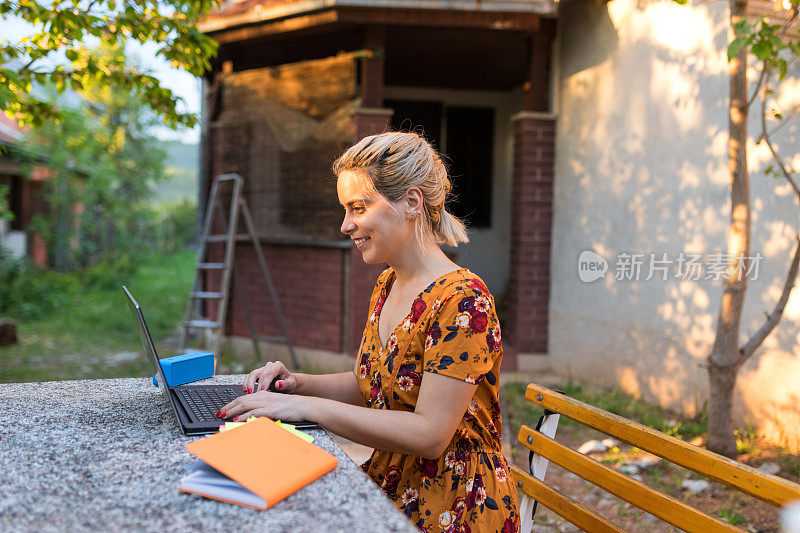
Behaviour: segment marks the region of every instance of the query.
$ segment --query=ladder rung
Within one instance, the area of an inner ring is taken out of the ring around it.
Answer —
[[[214,321],[208,320],[191,320],[183,323],[185,326],[197,328],[211,328],[211,329],[219,327],[219,323]]]
[[[198,269],[212,270],[219,269],[224,269],[226,264],[222,263],[199,263],[197,266]]]
[[[210,235],[206,238],[206,242],[212,243],[219,242],[224,242],[228,240],[228,235]],[[250,234],[238,234],[233,237],[237,240],[245,240],[251,238]]]
[[[276,342],[280,343],[289,344],[289,340],[285,337],[279,336],[273,336],[255,335],[254,337],[258,340],[266,342]]]
[[[207,298],[211,299],[216,298],[222,298],[222,292],[199,291],[189,293],[191,298]]]

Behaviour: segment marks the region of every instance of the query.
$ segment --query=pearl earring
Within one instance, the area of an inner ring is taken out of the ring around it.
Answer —
[[[411,218],[413,221],[416,217],[418,213],[417,211],[413,212],[412,211]]]

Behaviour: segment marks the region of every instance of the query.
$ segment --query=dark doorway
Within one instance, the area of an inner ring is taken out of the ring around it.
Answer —
[[[470,227],[486,228],[491,226],[492,179],[494,135],[494,108],[447,106],[440,102],[385,100],[384,106],[394,111],[390,127],[396,131],[412,131],[423,135],[438,150],[444,154],[453,187],[454,199],[447,207],[451,212],[468,223]]]

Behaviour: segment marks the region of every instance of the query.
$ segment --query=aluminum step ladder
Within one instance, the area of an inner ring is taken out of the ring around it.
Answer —
[[[242,194],[243,178],[235,173],[221,174],[214,179],[207,204],[197,256],[197,260],[193,287],[190,293],[184,321],[181,330],[177,353],[183,353],[192,331],[202,331],[212,334],[215,370],[220,351],[229,304],[229,291],[232,277],[237,291],[237,298],[242,302],[256,357],[262,362],[258,341],[282,343],[287,345],[293,365],[297,369],[298,363],[286,326],[275,288],[246,202]],[[256,335],[245,292],[234,267],[235,250],[236,242],[242,240],[252,242],[283,336]],[[203,291],[203,281],[206,273],[215,271],[222,273],[219,291]],[[207,261],[209,243],[225,243],[223,263]],[[202,315],[208,307],[207,302],[217,300],[216,320],[212,320]],[[222,187],[230,190],[230,205],[226,216],[220,197]],[[245,221],[246,233],[238,233],[240,214]],[[212,229],[223,231],[218,234],[211,234]],[[215,227],[215,221],[220,221]]]

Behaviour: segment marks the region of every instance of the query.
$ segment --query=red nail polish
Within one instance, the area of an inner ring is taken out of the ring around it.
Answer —
[[[248,393],[252,393],[253,392],[252,388],[248,388]]]
[[[226,413],[223,413],[219,416],[222,418],[226,418]]]
[[[282,384],[281,382],[277,382],[276,385],[278,389],[282,389]]]
[[[239,417],[234,417],[233,419],[234,423],[236,421],[238,421]]]
[[[220,411],[218,411],[214,414],[218,417],[220,417],[220,413],[221,415]]]

